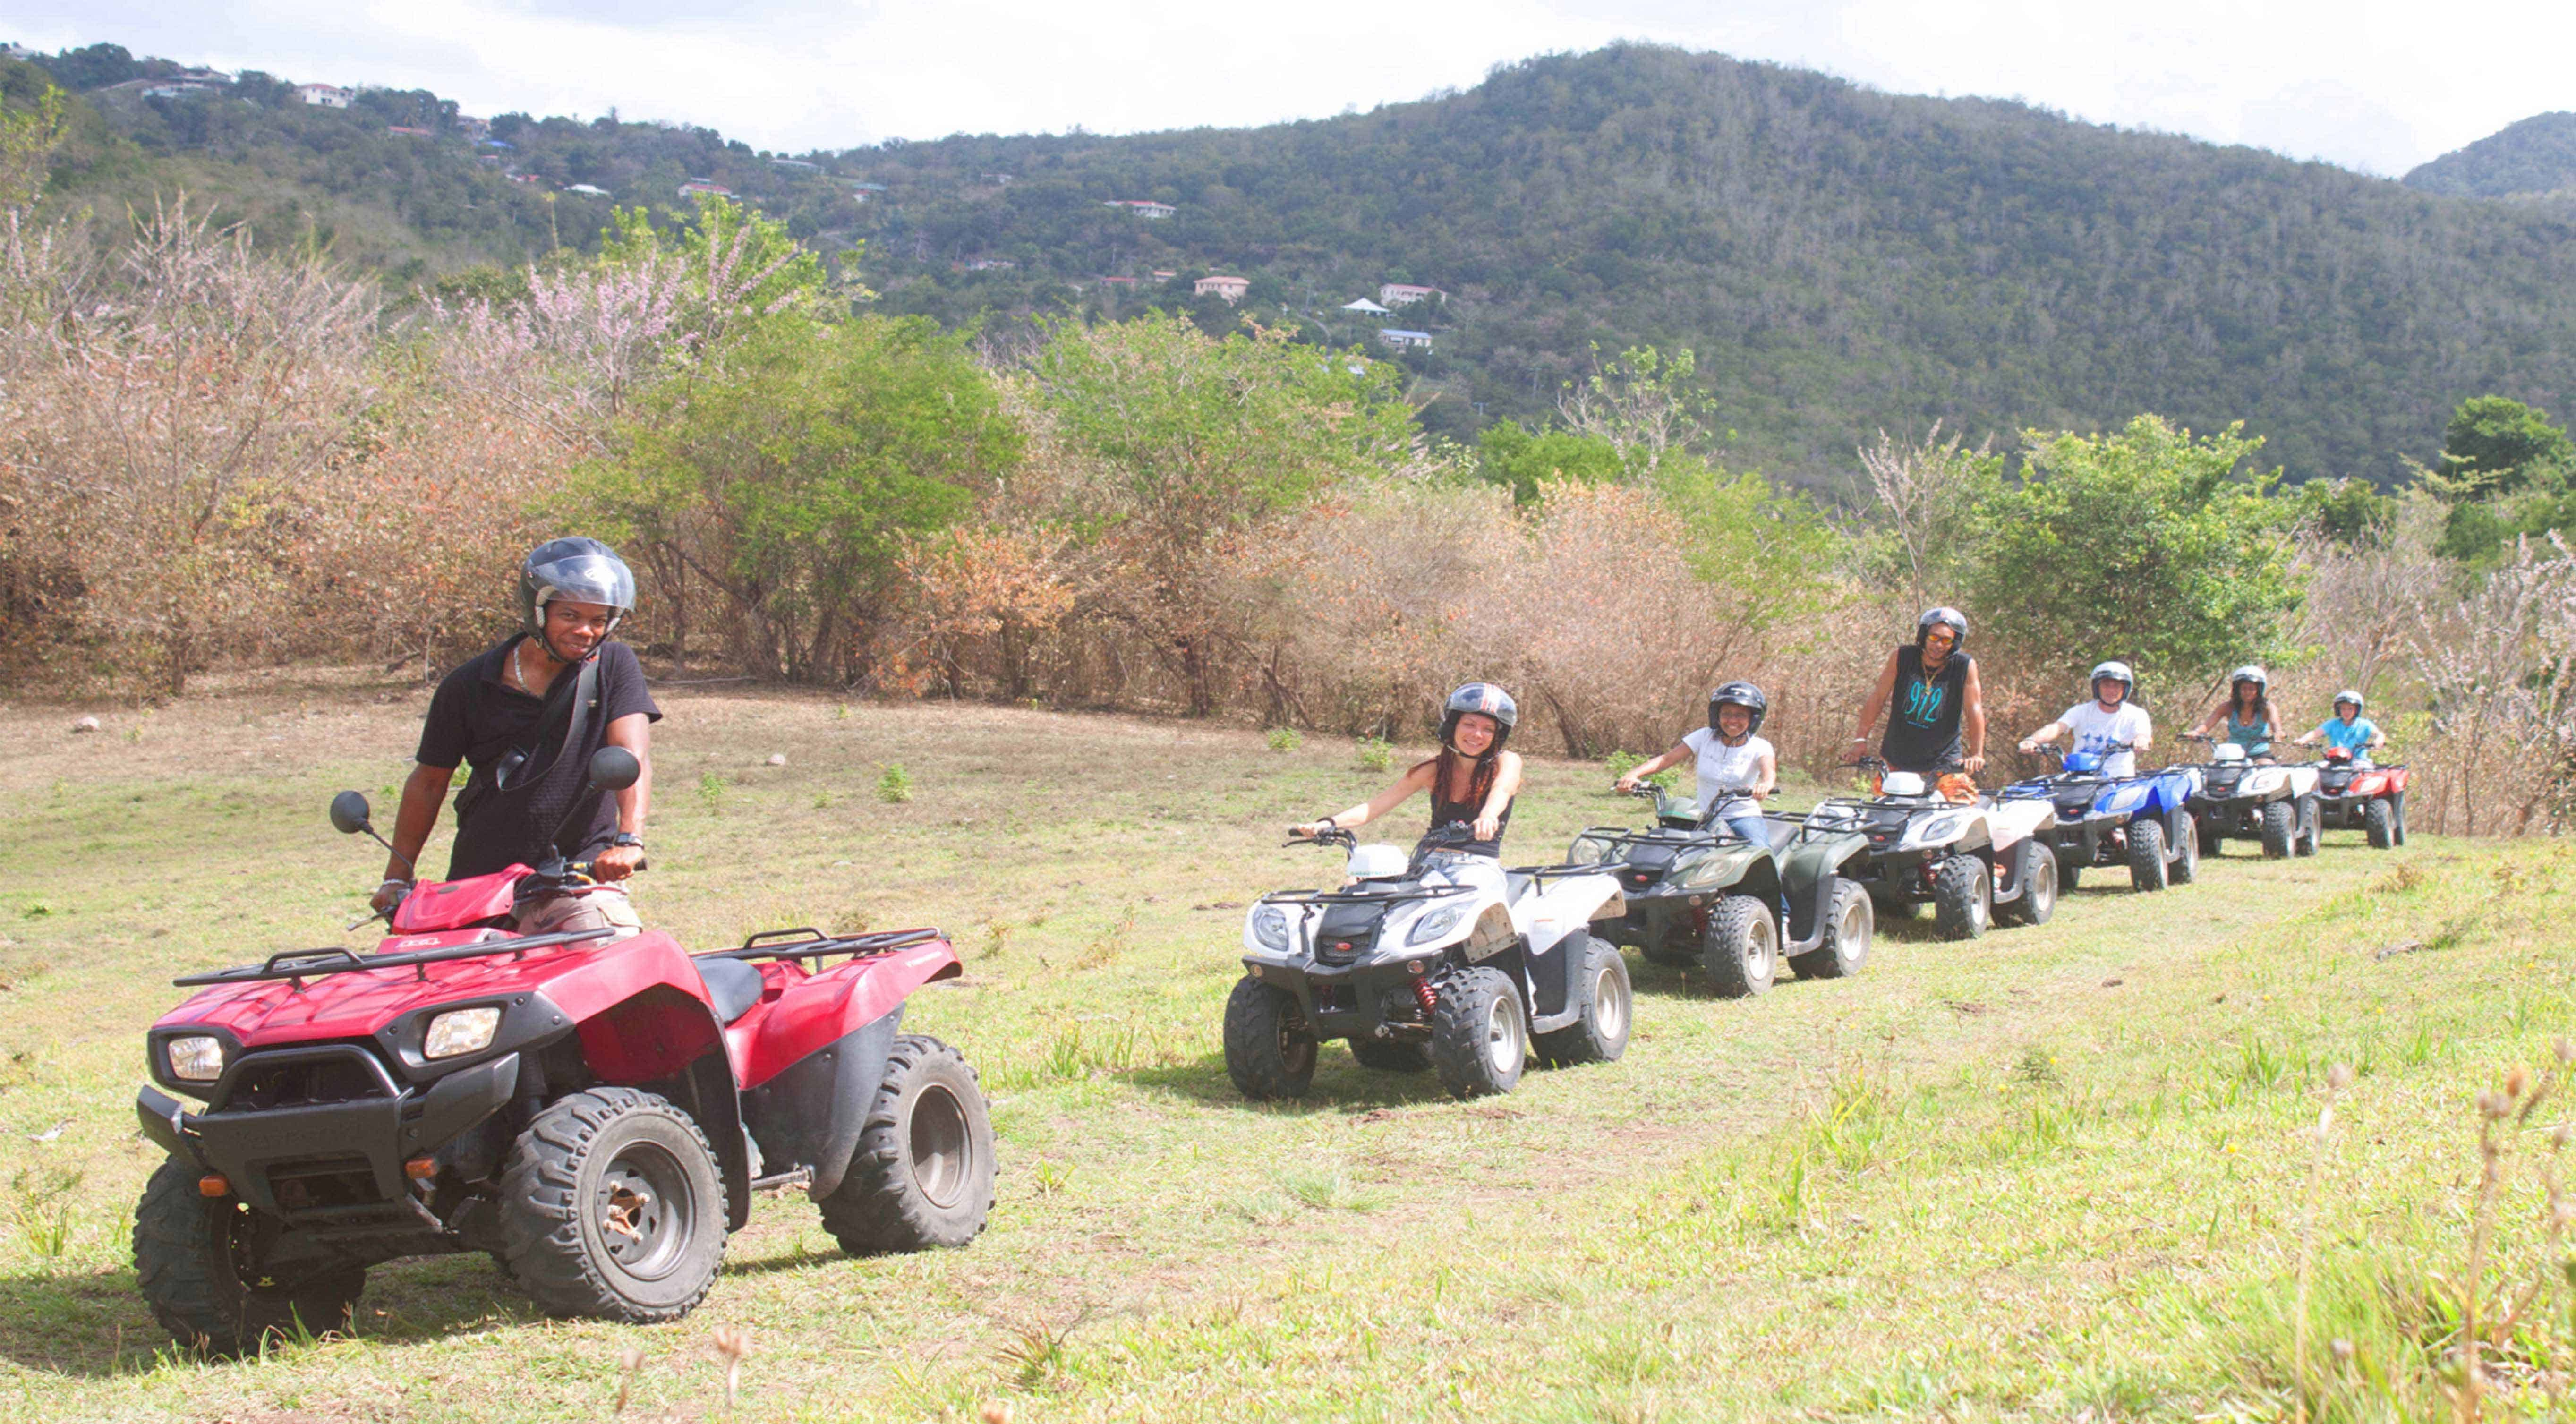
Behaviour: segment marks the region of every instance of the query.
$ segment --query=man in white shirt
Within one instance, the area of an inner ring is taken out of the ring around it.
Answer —
[[[2134,693],[2134,676],[2126,663],[2106,660],[2092,671],[2093,702],[2078,704],[2019,743],[2020,750],[2027,754],[2065,734],[2071,737],[2071,751],[2103,756],[2102,775],[2117,779],[2136,775],[2134,748],[2144,747],[2152,741],[2152,721],[2145,710],[2130,700]]]

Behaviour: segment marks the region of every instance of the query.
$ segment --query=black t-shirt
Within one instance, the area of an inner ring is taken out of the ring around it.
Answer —
[[[1897,649],[1897,674],[1880,755],[1891,769],[1927,774],[1963,765],[1964,751],[1960,732],[1970,658],[1965,652],[1952,652],[1938,671],[1926,677],[1920,648],[1909,645]]]
[[[618,717],[640,713],[657,722],[661,718],[632,649],[619,642],[603,642],[596,655],[599,671],[595,700],[577,745],[561,746],[570,718],[559,715],[548,723],[547,710],[575,694],[580,668],[561,669],[544,701],[503,683],[503,673],[520,634],[459,666],[441,681],[426,716],[416,762],[448,770],[469,762],[473,770],[457,799],[458,825],[448,874],[451,879],[489,873],[516,863],[535,864],[546,854],[546,836],[574,807],[586,782],[589,758],[605,741],[606,728]],[[615,797],[597,794],[587,817],[575,814],[561,841],[568,858],[583,859],[606,847],[617,829]],[[515,749],[531,752],[506,789],[495,786],[495,763]],[[548,727],[544,747],[528,746],[540,725]]]

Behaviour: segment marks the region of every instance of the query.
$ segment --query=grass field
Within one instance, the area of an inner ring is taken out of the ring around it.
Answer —
[[[746,1420],[2290,1418],[2300,1357],[2317,1418],[2449,1418],[2442,1376],[2477,1222],[2492,1222],[2476,1270],[2497,1291],[2538,1290],[2485,1388],[2486,1418],[2547,1413],[2571,1356],[2563,1246],[2542,1226],[2554,1101],[2503,1123],[2490,1194],[2472,1097],[2520,1066],[2545,1076],[2572,1016],[2564,909],[2576,870],[2562,844],[2433,841],[2378,854],[2341,832],[2313,860],[2204,862],[2202,883],[2143,900],[2088,884],[2047,925],[1957,946],[1887,923],[1865,974],[1722,1002],[1639,960],[1636,1039],[1618,1064],[1530,1075],[1512,1097],[1459,1105],[1422,1080],[1365,1074],[1335,1047],[1304,1106],[1248,1106],[1227,1084],[1216,1031],[1249,898],[1334,878],[1324,856],[1278,847],[1280,825],[1350,803],[1384,780],[1335,738],[1278,751],[1245,730],[965,706],[881,706],[714,687],[666,691],[645,915],[699,946],[782,925],[947,926],[969,973],[916,997],[907,1025],[960,1044],[992,1093],[1004,1164],[991,1229],[966,1251],[885,1261],[840,1258],[801,1196],[761,1201],[706,1306],[678,1326],[634,1329],[544,1320],[480,1256],[402,1263],[373,1273],[354,1336],[285,1345],[258,1361],[209,1364],[168,1347],[133,1289],[128,1211],[155,1158],[131,1112],[143,1027],[180,997],[171,974],[335,941],[379,861],[326,826],[328,793],[356,785],[389,811],[423,694],[316,677],[223,688],[74,737],[60,708],[0,708],[0,1418],[262,1420],[606,1419],[630,1382],[629,1419],[725,1417],[716,1327],[752,1329],[736,1412]],[[1512,829],[1514,860],[1554,859],[1582,823],[1634,818],[1595,768],[1536,759]],[[2313,1129],[2334,1063],[2354,1066],[2321,1153]],[[2296,1337],[2303,1222],[2313,1210],[2308,1343]],[[901,766],[913,799],[879,799],[888,766]]]

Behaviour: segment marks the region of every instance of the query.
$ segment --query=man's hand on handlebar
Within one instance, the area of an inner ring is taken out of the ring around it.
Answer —
[[[370,906],[377,914],[389,917],[412,888],[411,882],[388,878],[380,884],[369,901]]]
[[[593,857],[588,873],[598,881],[613,882],[628,878],[643,867],[646,852],[641,845],[610,846]]]

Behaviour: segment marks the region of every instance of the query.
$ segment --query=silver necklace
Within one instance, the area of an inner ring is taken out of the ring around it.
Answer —
[[[520,661],[520,656],[524,646],[524,639],[520,643],[513,643],[511,664],[513,673],[523,693],[534,695],[525,676],[523,667]]]

